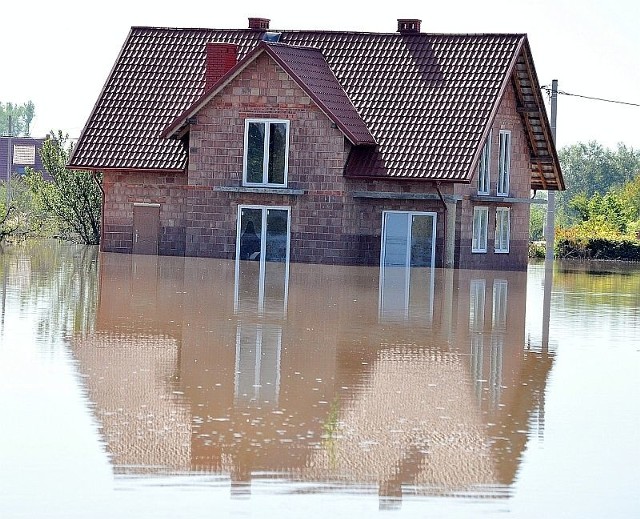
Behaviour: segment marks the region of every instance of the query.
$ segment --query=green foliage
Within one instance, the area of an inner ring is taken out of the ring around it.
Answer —
[[[579,208],[571,205],[572,200],[580,194],[588,200],[596,194],[603,194],[620,187],[636,178],[640,172],[640,151],[619,144],[616,151],[605,148],[597,142],[592,141],[562,148],[558,153],[567,190],[559,193],[557,199],[557,209],[559,220],[568,226],[583,218],[582,214],[576,212]]]
[[[566,226],[556,231],[556,256],[562,258],[640,260],[640,152],[619,143],[617,151],[609,150],[594,142],[566,147],[559,153],[567,190],[559,196],[560,221]]]
[[[86,244],[95,244],[99,243],[100,233],[101,193],[96,181],[91,173],[82,171],[68,170],[66,164],[72,148],[68,140],[68,135],[63,135],[60,131],[56,134],[52,131],[43,144],[41,154],[43,165],[53,180],[47,182],[40,173],[28,168],[26,180],[40,207],[54,217],[63,238],[81,241]]]
[[[616,191],[616,192],[627,209],[629,217],[637,222],[640,220],[640,171],[634,179],[624,185]]]
[[[604,227],[613,229],[617,232],[623,234],[627,232],[627,226],[632,220],[633,209],[626,200],[619,196],[618,192],[612,191],[603,195],[596,193],[588,199],[583,193],[578,194],[569,202],[569,206],[574,209],[581,219],[581,223],[598,222]]]
[[[45,214],[38,210],[37,205],[27,184],[23,178],[17,175],[12,177],[10,183],[4,182],[0,183],[0,242],[7,241],[20,241],[28,237],[40,235],[46,228],[47,219]],[[9,190],[9,196],[6,195]]]
[[[0,134],[4,135],[23,136],[30,136],[30,126],[35,114],[35,106],[32,101],[28,101],[22,105],[14,104],[10,102],[4,103],[0,101]],[[11,127],[9,125],[11,118]]]
[[[529,233],[529,237],[530,243],[544,239],[544,228],[546,216],[546,206],[536,204],[531,206],[530,210]]]
[[[582,235],[567,235],[562,231],[556,238],[556,257],[561,258],[570,258],[600,260],[609,260],[640,261],[640,241],[627,238],[608,238],[590,237]]]
[[[530,242],[529,245],[528,257],[531,258],[544,259],[546,256],[546,247],[544,242],[536,241],[534,242]]]

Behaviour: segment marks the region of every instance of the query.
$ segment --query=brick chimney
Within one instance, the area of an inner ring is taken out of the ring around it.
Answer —
[[[209,42],[206,46],[205,90],[207,90],[212,86],[232,68],[237,62],[237,46],[234,44]]]
[[[270,19],[262,18],[248,18],[249,24],[249,29],[259,31],[265,31],[269,30]]]
[[[407,34],[420,33],[421,19],[397,19],[398,27],[397,31],[402,34]]]

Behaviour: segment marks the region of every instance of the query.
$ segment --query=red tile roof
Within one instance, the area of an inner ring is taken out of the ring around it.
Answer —
[[[321,31],[286,31],[281,33],[279,44],[267,46],[273,55],[356,144],[370,144],[375,140],[377,146],[354,146],[345,174],[360,177],[406,178],[451,181],[469,181],[502,93],[512,78],[520,89],[521,103],[528,103],[522,119],[529,125],[532,155],[539,160],[532,166],[532,187],[553,189],[562,185],[560,170],[526,37],[519,34],[389,34]],[[160,136],[165,129],[204,95],[205,48],[207,41],[237,43],[240,61],[259,44],[264,32],[252,30],[181,29],[133,27],[72,154],[70,166],[80,169],[184,169],[187,157],[181,142]],[[305,51],[298,47],[318,49]]]
[[[261,53],[266,52],[298,83],[325,113],[344,133],[353,145],[376,145],[375,140],[328,65],[319,49],[274,43],[261,42],[256,48],[247,55],[232,69],[177,118],[162,133],[163,137],[172,136],[214,96],[234,77]]]

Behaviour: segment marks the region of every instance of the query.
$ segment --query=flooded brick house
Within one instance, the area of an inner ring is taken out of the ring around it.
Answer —
[[[248,29],[196,29],[132,27],[73,152],[69,167],[103,173],[103,218],[101,250],[112,252],[288,261],[313,263],[523,269],[527,262],[530,197],[532,189],[562,190],[563,181],[527,37],[522,34],[422,34],[419,20],[398,20],[397,33],[271,30],[267,19],[250,18]]]

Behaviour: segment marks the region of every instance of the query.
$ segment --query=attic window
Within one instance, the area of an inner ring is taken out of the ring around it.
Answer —
[[[263,119],[247,119],[245,123],[245,142],[243,179],[244,185],[251,186],[285,187],[287,183],[289,124],[289,120]]]
[[[13,164],[20,165],[35,165],[35,146],[31,145],[14,145],[13,154]]]

